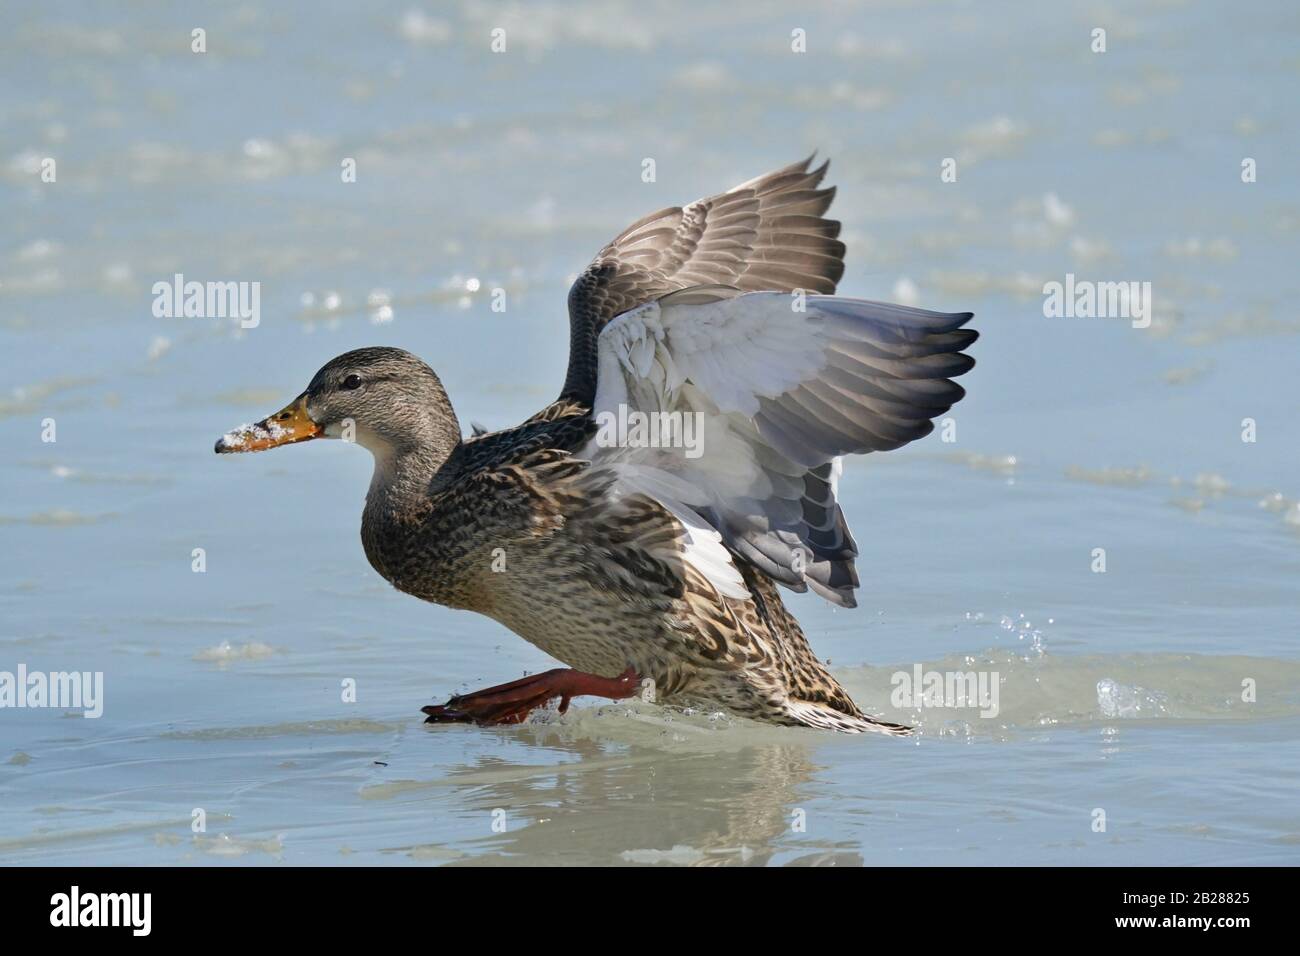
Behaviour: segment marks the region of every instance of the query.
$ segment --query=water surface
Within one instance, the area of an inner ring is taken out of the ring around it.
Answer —
[[[282,4],[251,0],[214,11],[183,4],[12,6],[0,13],[0,348],[5,376],[0,394],[0,669],[103,671],[104,716],[94,721],[57,709],[0,711],[0,861],[7,863],[1194,864],[1300,862],[1300,654],[1295,646],[1300,527],[1295,396],[1300,200],[1295,184],[1300,18],[1288,2],[1251,4],[1250,17],[1207,0],[1105,4],[751,4],[742,12],[696,4]],[[494,622],[400,596],[367,567],[357,535],[370,458],[357,448],[323,441],[262,456],[213,457],[216,436],[282,406],[330,356],[367,344],[414,350],[439,371],[464,424],[512,425],[550,400],[564,375],[566,285],[598,248],[631,221],[807,155],[829,154],[849,253],[843,293],[976,313],[981,336],[954,437],[849,462],[841,494],[862,550],[860,608],[841,612],[811,596],[788,597],[813,642],[865,707],[919,725],[913,740],[847,738],[649,706],[581,701],[566,715],[507,730],[423,726],[420,705],[552,664]],[[153,317],[151,286],[175,275],[261,282],[261,324]],[[1066,276],[1152,282],[1153,323],[1043,317],[1042,284]],[[998,673],[1000,713],[892,708],[890,676],[914,667]],[[208,53],[189,52],[193,27],[206,28]],[[504,55],[487,49],[496,26],[508,30]],[[1090,52],[1093,28],[1107,28],[1107,53]],[[43,158],[57,158],[57,182],[40,182]],[[808,53],[790,52],[791,30],[806,30]],[[491,311],[490,289],[507,289],[507,312]],[[340,182],[343,159],[357,160],[357,182]],[[1244,157],[1257,160],[1257,182],[1240,181]],[[957,160],[957,182],[939,180],[945,157]]]

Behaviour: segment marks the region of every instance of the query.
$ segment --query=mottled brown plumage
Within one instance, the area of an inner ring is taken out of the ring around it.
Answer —
[[[362,542],[371,565],[398,589],[422,599],[487,615],[576,670],[612,679],[628,670],[653,681],[660,700],[706,704],[765,721],[855,731],[907,732],[864,715],[818,659],[782,602],[776,582],[851,606],[857,551],[835,495],[840,455],[894,447],[921,436],[963,392],[950,379],[973,364],[960,352],[976,335],[959,327],[969,318],[829,297],[844,269],[837,222],[822,218],[835,190],[819,188],[827,165],[811,170],[806,160],[709,199],[646,216],[601,251],[570,292],[571,358],[561,398],[515,428],[465,437],[436,374],[417,357],[393,348],[360,349],[330,361],[289,409],[218,442],[218,451],[254,450],[313,437],[355,437],[377,460],[362,520]],[[709,444],[698,458],[676,449],[602,443],[599,429],[612,408],[696,414]]]

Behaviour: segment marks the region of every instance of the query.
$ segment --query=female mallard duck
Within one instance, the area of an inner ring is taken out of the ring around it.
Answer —
[[[685,207],[661,210],[635,223],[599,252],[569,291],[570,360],[558,400],[516,427],[465,438],[439,378],[420,358],[396,348],[364,348],[330,360],[289,407],[219,439],[216,452],[256,451],[320,437],[349,438],[371,450],[376,463],[362,518],[363,547],[372,566],[397,589],[429,601],[488,615],[573,669],[557,669],[424,708],[430,722],[515,723],[551,699],[580,696],[631,697],[648,677],[661,699],[718,704],[737,714],[780,724],[901,734],[909,729],[865,716],[817,658],[774,585],[814,591],[838,606],[854,607],[856,546],[836,497],[842,455],[894,449],[925,435],[965,391],[951,380],[975,364],[961,351],[977,339],[965,313],[944,314],[832,295],[844,269],[838,222],[823,218],[836,190],[818,188],[827,168],[805,160]]]

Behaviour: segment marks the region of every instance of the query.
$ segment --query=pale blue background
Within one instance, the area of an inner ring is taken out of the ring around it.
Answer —
[[[0,711],[0,863],[761,862],[1244,864],[1300,861],[1297,611],[1297,269],[1300,205],[1295,179],[1300,13],[1292,2],[966,3],[312,4],[308,3],[0,5],[0,668],[103,670],[106,714],[94,722],[52,711]],[[791,598],[811,638],[865,704],[884,708],[894,667],[986,660],[1007,679],[998,721],[925,713],[919,742],[836,738],[586,703],[559,727],[425,729],[419,705],[550,665],[545,657],[492,622],[401,597],[368,569],[356,533],[371,462],[359,448],[320,442],[259,457],[215,458],[211,443],[226,429],[281,407],[329,357],[362,344],[399,345],[437,368],[462,418],[500,428],[553,398],[564,373],[566,285],[597,248],[633,220],[818,150],[830,156],[849,253],[843,293],[889,299],[906,278],[924,307],[974,310],[982,334],[952,446],[933,437],[899,453],[850,462],[841,494],[862,549],[859,610]],[[174,274],[262,282],[262,325],[239,336],[231,322],[153,318],[149,287]],[[1039,289],[1071,271],[1084,278],[1153,282],[1157,322],[1142,332],[1117,319],[1044,319]],[[1094,686],[1109,677],[1152,704],[1151,718],[1103,718]],[[270,650],[223,666],[201,657],[224,642]],[[1136,482],[1078,480],[1076,471],[1144,467]],[[389,291],[394,321],[374,325],[366,297]],[[58,183],[42,185],[33,164],[57,157]],[[507,287],[509,311],[492,313],[486,289]],[[207,28],[208,54],[188,52],[194,26]],[[1260,681],[1258,704],[1240,702],[1241,679]],[[340,183],[341,158],[358,159],[358,182]],[[494,26],[507,28],[507,53],[488,52]],[[1092,28],[1108,29],[1108,53],[1090,52]],[[957,157],[958,182],[940,183],[939,163]],[[1089,572],[1094,547],[1107,548],[1108,573]],[[208,811],[208,833],[190,833],[192,808]],[[790,53],[791,29],[807,30],[808,53]],[[1244,156],[1258,160],[1258,183],[1240,182]],[[358,681],[359,702],[339,702],[342,679]],[[44,417],[58,420],[57,444],[39,441]],[[1242,418],[1257,419],[1259,442],[1240,441]],[[190,573],[193,548],[207,549],[207,574]],[[656,158],[657,182],[640,181],[642,158]],[[1107,833],[1091,831],[1093,808],[1107,810]],[[793,810],[807,811],[807,832],[790,832]],[[1071,211],[1050,221],[1047,193]]]

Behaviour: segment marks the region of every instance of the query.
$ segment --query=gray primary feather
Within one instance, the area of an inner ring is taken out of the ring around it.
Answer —
[[[782,512],[765,502],[764,514],[773,524],[769,531],[751,521],[739,534],[749,556],[762,554],[776,579],[798,590],[804,582],[823,597],[841,606],[855,606],[857,548],[829,481],[832,460],[840,456],[893,449],[931,433],[935,419],[964,396],[962,387],[949,379],[970,370],[975,361],[960,351],[974,342],[979,333],[960,327],[972,317],[970,313],[947,314],[861,300],[817,297],[809,305],[824,315],[833,337],[827,351],[828,367],[817,377],[774,399],[762,398],[755,424],[763,438],[792,460],[808,467],[797,520],[782,520]],[[803,546],[810,554],[804,579],[791,580],[792,548]]]
[[[794,461],[812,468],[842,455],[894,449],[926,435],[934,428],[931,419],[945,412],[965,394],[963,388],[948,379],[966,373],[975,361],[959,351],[975,341],[978,333],[959,328],[972,317],[972,313],[939,313],[870,301],[833,297],[818,297],[809,303],[823,319],[832,338],[827,350],[828,368],[818,377],[774,398],[760,397],[760,411],[754,420],[762,437]]]
[[[669,354],[679,344],[673,360],[678,368],[699,369],[706,379],[717,372],[718,345],[699,349],[696,325],[735,337],[732,325],[748,316],[778,327],[789,321],[802,322],[822,365],[798,381],[764,392],[757,381],[757,411],[749,417],[731,415],[730,426],[750,447],[758,470],[750,486],[755,493],[713,502],[704,518],[719,531],[730,548],[774,580],[800,592],[810,588],[837,605],[852,606],[859,581],[853,563],[859,552],[836,496],[833,477],[840,457],[897,448],[931,433],[934,421],[965,394],[952,378],[968,371],[975,362],[961,351],[976,340],[977,332],[963,328],[971,313],[941,313],[884,303],[822,295],[807,296],[805,316],[792,317],[787,296],[757,293],[742,296],[737,289],[714,285],[675,292],[659,300]],[[762,343],[741,338],[751,357],[761,354]],[[707,487],[710,482],[707,466],[692,478]],[[728,469],[725,459],[714,467]]]

